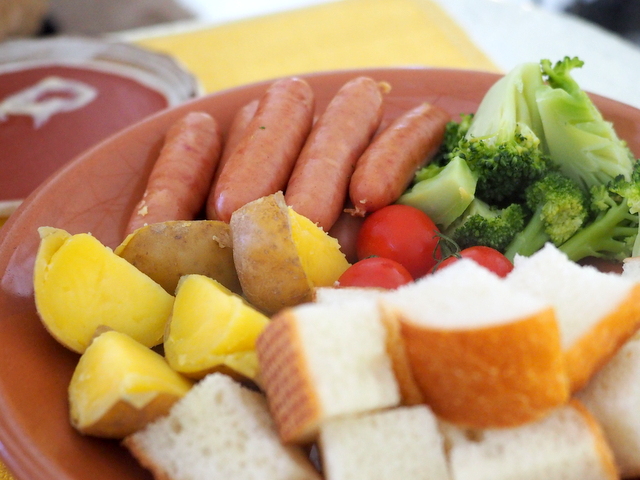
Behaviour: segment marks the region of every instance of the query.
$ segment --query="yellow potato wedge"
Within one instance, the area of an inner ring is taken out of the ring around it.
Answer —
[[[164,345],[165,357],[172,368],[192,378],[200,379],[210,372],[219,371],[238,378],[256,379],[258,372],[258,365],[255,344],[257,338],[269,322],[269,318],[252,307],[239,296],[233,293],[216,281],[206,276],[194,274],[185,276],[179,282],[171,320],[167,329]]]
[[[166,292],[162,287],[89,234],[71,235],[64,230],[50,227],[42,227],[38,229],[41,239],[35,262],[34,273],[34,294],[37,311],[44,325],[56,340],[69,349],[79,353],[84,352],[99,327],[107,327],[127,334],[149,348],[161,343],[167,321],[171,313],[174,297]]]
[[[192,382],[171,369],[165,360],[161,355],[137,342],[127,335],[116,331],[105,331],[95,338],[80,358],[73,375],[68,389],[71,424],[83,434],[108,438],[122,438],[140,429],[158,417],[166,415],[173,404],[190,390]]]
[[[332,285],[349,266],[337,240],[331,237],[319,227],[286,205],[282,191],[251,202],[234,212],[230,221],[235,265],[244,295],[250,303],[268,314],[274,313],[285,307],[311,301],[315,287]]]
[[[200,221],[169,221],[143,226],[132,233],[115,249],[115,253],[128,261],[165,288],[168,293],[174,294],[180,277],[187,274],[200,274],[208,276],[218,281],[233,292],[240,293],[240,285],[234,265],[229,225],[221,221],[204,220]]]

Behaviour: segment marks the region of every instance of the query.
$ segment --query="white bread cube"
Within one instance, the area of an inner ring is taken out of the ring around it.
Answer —
[[[354,416],[338,418],[327,421],[321,426],[319,440],[324,475],[326,480],[449,480],[447,461],[444,449],[444,440],[439,430],[437,419],[427,406],[421,406],[404,407]]]
[[[445,424],[443,430],[448,444],[451,480],[616,480],[618,475],[611,451],[598,424],[583,405],[575,400],[564,406],[557,408],[541,420],[514,428],[467,431]]]
[[[593,414],[602,427],[611,446],[622,477],[627,478],[640,476],[640,337],[634,335],[616,354],[590,381],[584,389],[577,393],[577,396]]]
[[[271,411],[283,442],[305,443],[315,439],[320,423],[337,416],[360,413],[395,406],[400,403],[400,395],[391,360],[387,352],[387,330],[382,322],[376,302],[355,300],[351,302],[304,304],[284,310],[275,315],[258,339],[256,345],[260,368],[260,383],[266,393]]]
[[[577,391],[587,383],[590,377],[610,359],[615,353],[640,327],[640,283],[616,273],[605,273],[591,266],[583,266],[569,260],[567,256],[549,242],[540,250],[529,257],[515,256],[513,270],[507,278],[508,282],[519,288],[525,289],[552,304],[555,308],[560,328],[562,345],[565,355],[572,392]]]
[[[370,287],[331,287],[323,286],[314,289],[314,302],[321,303],[333,303],[346,301],[349,302],[355,299],[369,299],[376,302],[379,297],[385,294],[389,290]]]
[[[629,257],[624,260],[622,266],[622,275],[636,281],[640,281],[640,257]]]
[[[248,389],[222,373],[213,373],[204,378],[173,406],[169,415],[153,422],[143,429],[127,437],[123,443],[145,468],[150,470],[156,479],[169,480],[239,480],[270,479],[293,480],[320,480],[320,476],[300,449],[282,445],[271,419],[265,399],[260,393]]]
[[[381,297],[381,304],[387,317],[395,317],[400,325],[400,331],[414,378],[427,403],[438,416],[452,422],[474,428],[507,427],[535,420],[553,408],[567,401],[569,397],[568,383],[560,343],[559,331],[553,310],[548,303],[510,285],[501,278],[470,260],[463,259],[439,271]]]
[[[387,330],[387,352],[391,359],[394,372],[400,393],[402,405],[415,405],[424,403],[424,398],[415,380],[401,335],[399,322],[395,316],[383,315],[379,309],[380,318]],[[320,303],[331,303],[335,304],[367,301],[379,304],[384,295],[391,293],[391,290],[367,287],[320,287],[315,289],[314,296],[314,301]]]

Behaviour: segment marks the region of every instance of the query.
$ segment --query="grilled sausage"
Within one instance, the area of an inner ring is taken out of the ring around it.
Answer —
[[[147,224],[171,220],[193,220],[204,206],[215,170],[221,154],[222,138],[220,129],[215,119],[205,112],[191,112],[173,124],[167,132],[162,149],[151,172],[144,194],[134,209],[126,228],[127,234]]]
[[[357,160],[369,144],[373,135],[381,122],[383,110],[383,92],[387,90],[386,84],[381,84],[368,77],[358,77],[348,82],[339,90],[315,124],[296,163],[285,193],[285,201],[298,213],[308,218],[328,231],[336,221],[343,209],[345,200],[348,194],[349,182]]]
[[[349,191],[350,198],[354,206],[350,213],[361,216],[390,204],[398,199],[410,183],[417,169],[429,161],[437,151],[444,138],[446,125],[450,118],[449,113],[437,106],[427,103],[423,103],[400,116],[375,138],[359,159],[350,182]]]
[[[251,201],[284,189],[299,154],[312,126],[314,109],[314,97],[312,89],[306,81],[295,77],[278,80],[272,84],[261,98],[255,114],[245,131],[238,145],[229,158],[214,185],[213,190],[207,202],[207,216],[229,222],[232,212]]]

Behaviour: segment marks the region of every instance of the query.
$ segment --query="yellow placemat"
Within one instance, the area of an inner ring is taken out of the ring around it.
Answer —
[[[250,19],[209,28],[136,40],[136,44],[172,55],[199,78],[206,93],[243,84],[281,76],[333,69],[419,65],[424,66],[462,68],[495,71],[499,70],[485,54],[476,47],[463,30],[436,4],[428,0],[342,0],[307,8]]]

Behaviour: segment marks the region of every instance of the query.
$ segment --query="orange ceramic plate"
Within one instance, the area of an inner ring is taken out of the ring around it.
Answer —
[[[20,480],[138,480],[152,478],[117,442],[83,437],[73,430],[68,421],[67,386],[78,357],[55,342],[45,330],[37,316],[33,300],[32,269],[39,240],[36,228],[45,225],[63,228],[72,233],[90,232],[105,244],[114,247],[120,243],[129,214],[143,190],[147,176],[160,147],[164,133],[170,124],[190,110],[202,110],[212,113],[226,129],[236,109],[260,95],[266,87],[266,82],[206,96],[155,115],[103,142],[76,158],[38,188],[8,221],[0,238],[0,440],[5,461]],[[461,71],[414,68],[331,72],[306,76],[317,96],[317,108],[320,112],[340,86],[356,75],[365,74],[391,83],[386,116],[391,117],[421,101],[430,101],[446,109],[456,119],[460,113],[474,112],[485,91],[499,78],[495,74]],[[611,100],[594,97],[605,117],[614,122],[619,133],[629,144],[636,154],[640,156],[640,110]]]

